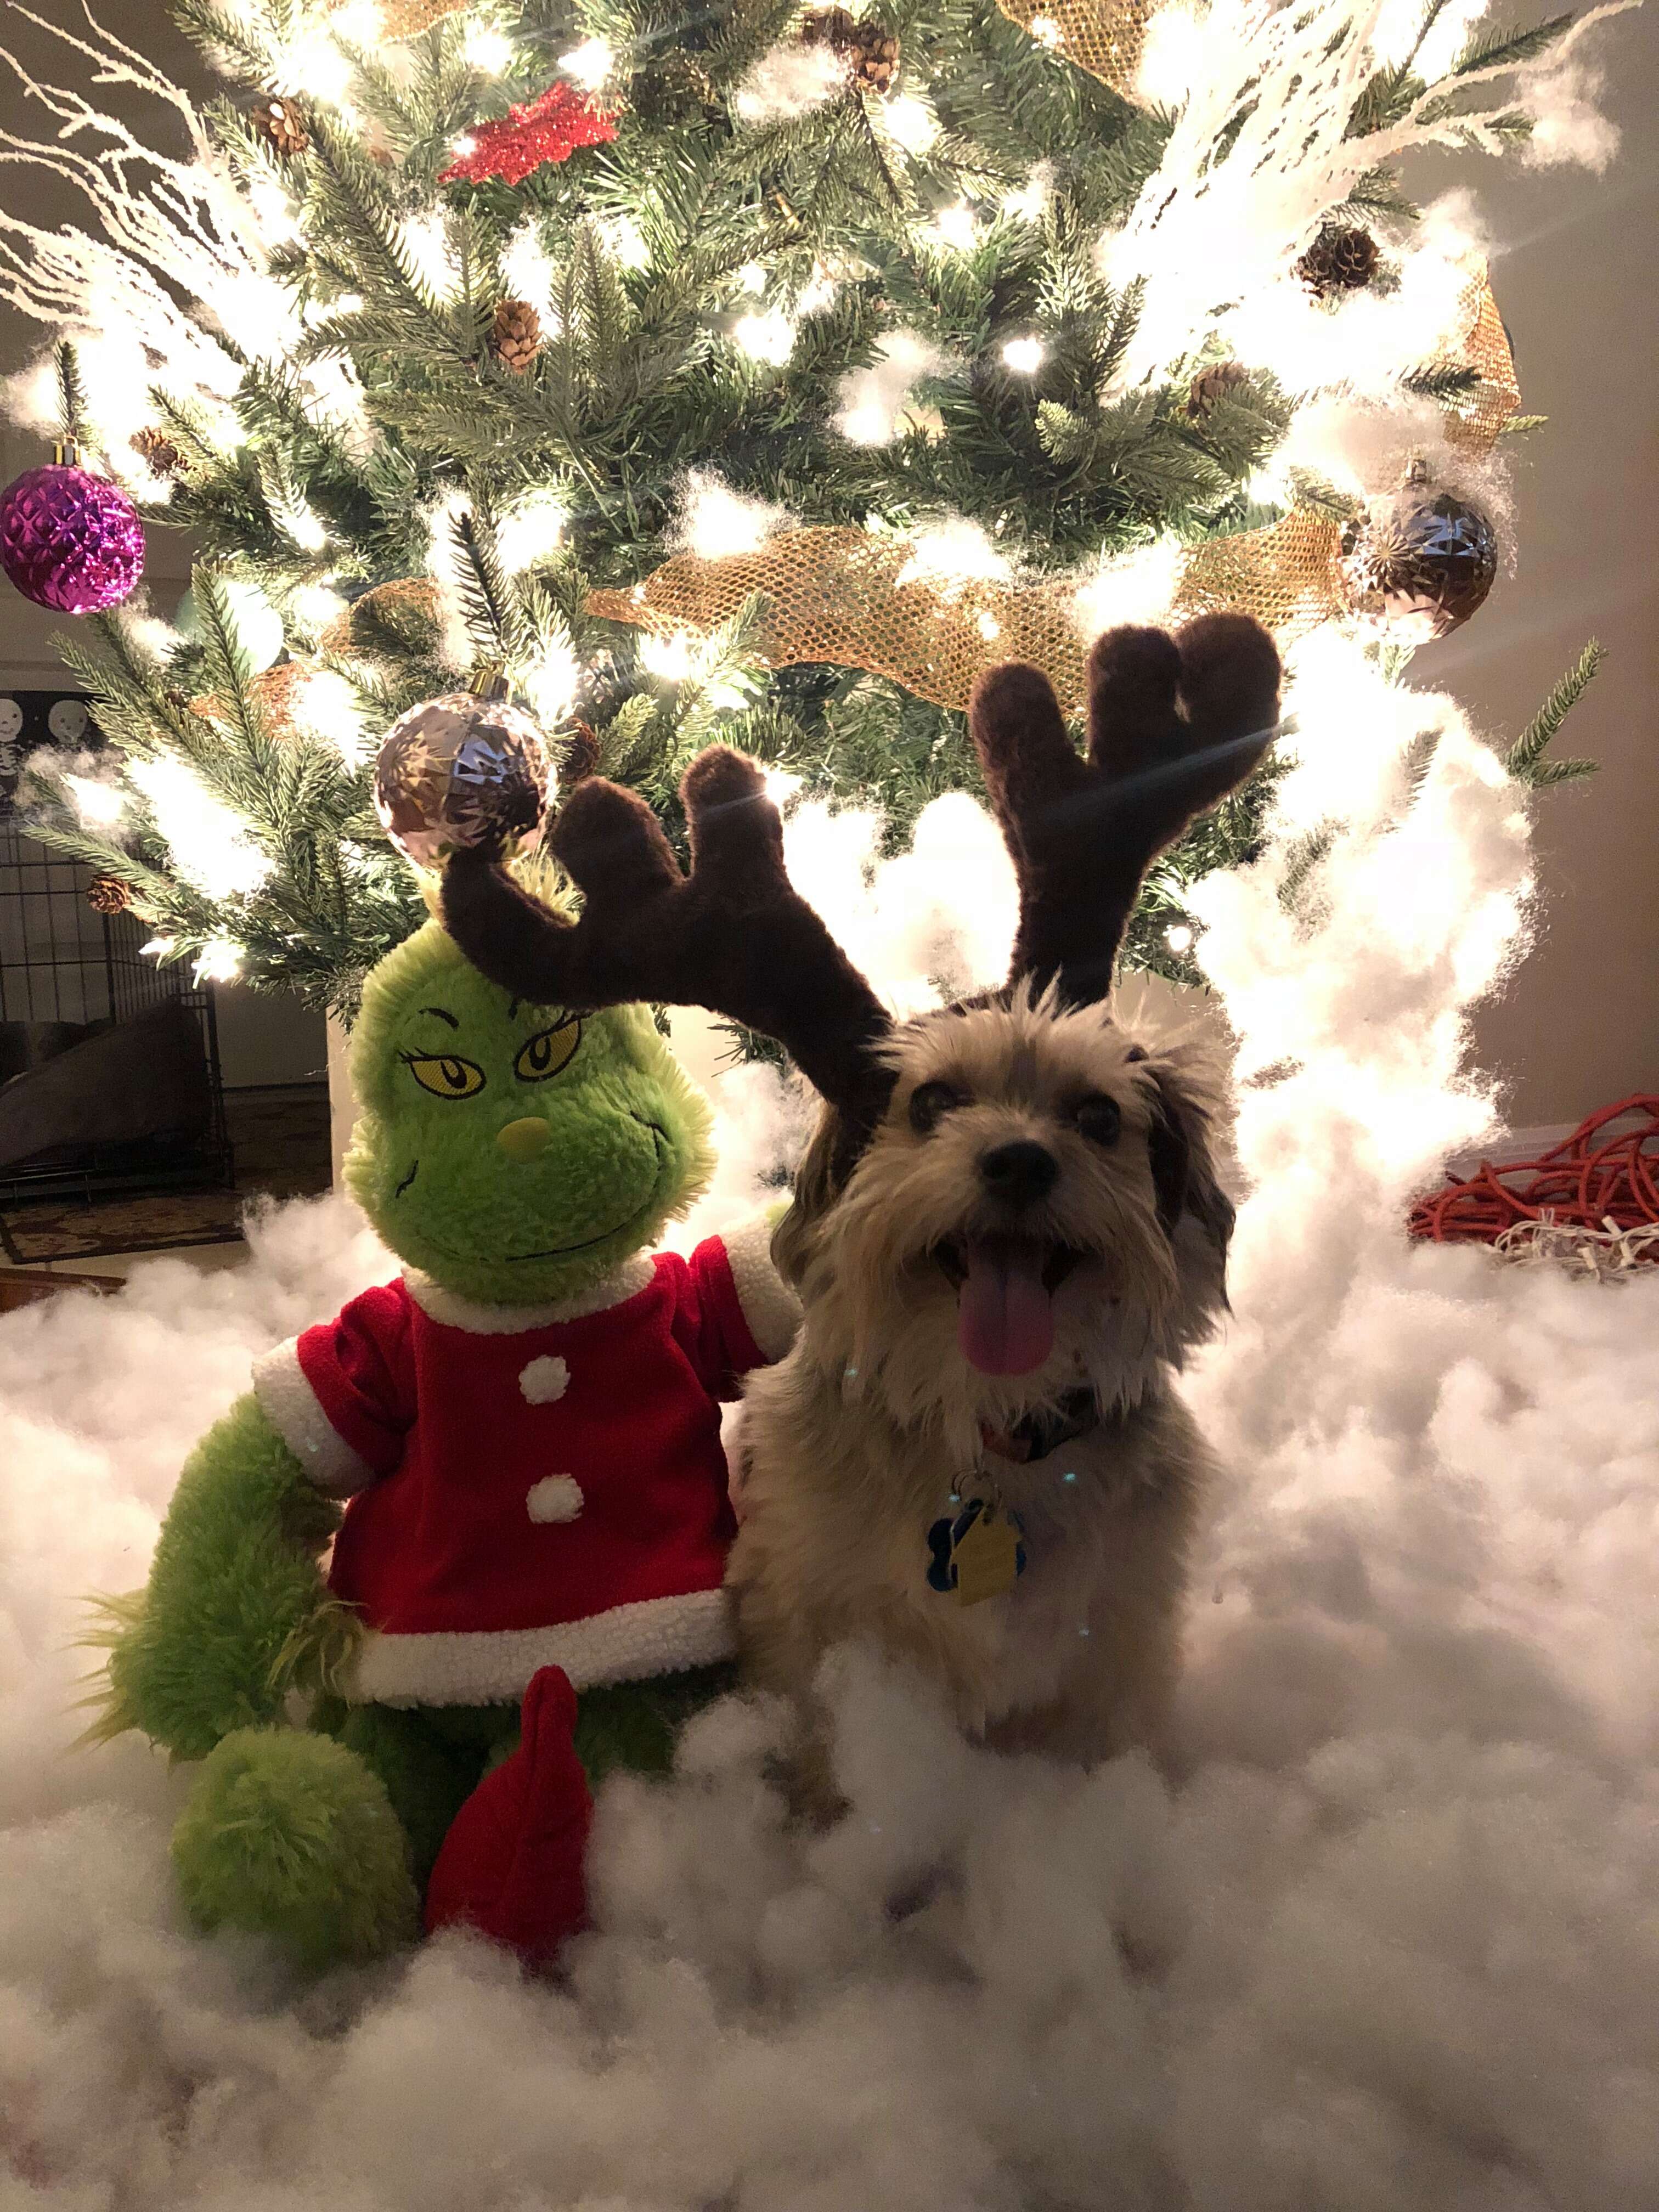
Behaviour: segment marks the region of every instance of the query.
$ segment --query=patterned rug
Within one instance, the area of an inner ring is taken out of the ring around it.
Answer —
[[[121,1194],[88,1204],[59,1199],[9,1208],[0,1218],[0,1243],[13,1267],[240,1241],[241,1216],[252,1197],[314,1195],[329,1188],[331,1178],[328,1100],[325,1086],[227,1092],[226,1115],[235,1160],[235,1188]]]

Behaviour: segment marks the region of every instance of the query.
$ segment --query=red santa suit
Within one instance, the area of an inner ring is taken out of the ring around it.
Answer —
[[[557,1665],[577,1690],[697,1667],[730,1656],[734,1647],[720,1583],[734,1525],[720,1437],[720,1401],[736,1398],[743,1373],[782,1354],[794,1334],[795,1302],[773,1271],[758,1224],[692,1252],[635,1259],[580,1300],[543,1309],[483,1306],[456,1297],[413,1270],[352,1300],[332,1322],[313,1327],[255,1363],[260,1407],[322,1491],[349,1501],[332,1555],[330,1588],[360,1609],[368,1629],[344,1686],[354,1702],[444,1705],[517,1701],[539,1668]]]

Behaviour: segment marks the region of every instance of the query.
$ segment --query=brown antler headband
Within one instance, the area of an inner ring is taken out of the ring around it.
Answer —
[[[792,889],[783,866],[781,823],[755,763],[726,748],[711,748],[692,763],[680,787],[690,833],[691,867],[684,875],[653,811],[639,797],[599,778],[580,781],[556,817],[549,844],[584,895],[580,920],[567,923],[520,889],[501,866],[471,851],[451,860],[443,890],[444,922],[461,950],[484,975],[521,997],[586,1012],[635,1000],[702,1006],[776,1039],[854,1130],[873,1127],[892,1082],[881,1050],[892,1021],[815,912]],[[1075,751],[1047,678],[1019,663],[989,671],[976,687],[969,717],[988,788],[1018,875],[1022,908],[1011,974],[1044,984],[1054,977],[1073,1004],[1103,996],[1146,866],[1190,821],[1241,781],[1261,759],[1277,725],[1279,659],[1268,636],[1249,617],[1218,614],[1194,622],[1175,641],[1156,630],[1125,629],[1106,634],[1091,654],[1089,758]]]
[[[1010,975],[1042,985],[1057,976],[1064,998],[1079,1005],[1103,998],[1146,867],[1190,823],[1243,781],[1263,757],[1279,724],[1279,659],[1271,638],[1251,617],[1218,613],[1194,620],[1173,639],[1158,629],[1121,627],[1099,638],[1089,659],[1089,738],[1086,761],[1073,744],[1049,681],[1034,667],[1008,663],[981,677],[970,703],[970,726],[989,796],[1017,870],[1022,904]]]
[[[652,809],[637,796],[599,778],[580,782],[556,817],[549,843],[584,896],[578,922],[564,923],[478,854],[459,853],[449,863],[443,890],[444,923],[465,956],[489,978],[526,999],[586,1011],[638,1000],[702,1006],[780,1041],[819,1091],[853,1121],[872,1121],[884,1103],[887,1082],[876,1049],[890,1031],[891,1019],[813,910],[791,887],[783,866],[781,823],[754,762],[726,748],[710,748],[691,763],[680,787],[690,831],[691,871],[684,876]]]

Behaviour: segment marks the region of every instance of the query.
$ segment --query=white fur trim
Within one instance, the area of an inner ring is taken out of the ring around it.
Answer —
[[[773,1265],[770,1252],[771,1227],[764,1217],[757,1215],[721,1237],[744,1318],[758,1347],[771,1361],[781,1359],[792,1347],[802,1318],[799,1302]]]
[[[300,1462],[313,1485],[326,1496],[343,1500],[368,1486],[374,1479],[374,1471],[339,1436],[326,1417],[299,1363],[296,1339],[291,1339],[254,1359],[252,1370],[253,1390],[261,1412]]]
[[[550,1355],[543,1355],[531,1360],[521,1371],[519,1378],[521,1393],[527,1403],[536,1405],[554,1402],[562,1396],[569,1382],[569,1368],[564,1358]]]
[[[532,1522],[540,1524],[569,1522],[579,1517],[585,1502],[583,1493],[575,1479],[565,1474],[544,1477],[532,1486],[526,1495],[526,1513]]]
[[[553,1663],[562,1668],[577,1690],[714,1664],[733,1656],[736,1649],[726,1593],[717,1589],[623,1606],[580,1621],[528,1630],[469,1633],[369,1634],[360,1647],[349,1674],[347,1697],[354,1703],[451,1705],[516,1700],[538,1668]]]
[[[431,1321],[477,1334],[515,1334],[576,1319],[617,1306],[646,1288],[655,1272],[651,1256],[636,1255],[588,1290],[568,1299],[535,1305],[503,1305],[478,1304],[453,1293],[416,1269],[406,1268],[403,1276],[410,1296]]]

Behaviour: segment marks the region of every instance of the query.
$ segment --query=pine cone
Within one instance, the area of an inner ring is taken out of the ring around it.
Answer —
[[[94,913],[106,916],[112,916],[125,911],[131,902],[131,889],[124,878],[107,872],[101,872],[93,877],[88,887],[86,895],[88,905]]]
[[[1206,416],[1217,404],[1229,397],[1249,381],[1249,371],[1238,362],[1228,360],[1214,363],[1193,378],[1186,409],[1188,416],[1196,420]]]
[[[156,477],[176,477],[186,473],[186,464],[181,449],[161,430],[154,427],[145,427],[134,434],[131,441],[131,446]]]
[[[603,750],[598,735],[588,723],[578,719],[563,739],[557,767],[558,788],[562,794],[596,772]]]
[[[538,313],[527,301],[508,299],[500,302],[495,311],[491,341],[492,353],[502,367],[515,374],[524,375],[534,363],[541,347],[541,324]]]
[[[249,121],[255,132],[283,160],[306,154],[311,143],[303,112],[292,100],[275,95],[258,101],[250,112]]]
[[[836,7],[818,11],[806,19],[801,31],[802,42],[809,46],[823,44],[846,60],[852,82],[861,90],[879,96],[890,93],[899,70],[901,51],[898,39],[872,21],[856,20],[844,9]]]
[[[1364,288],[1376,274],[1379,258],[1377,245],[1369,232],[1355,227],[1328,223],[1295,265],[1295,273],[1319,298]]]

